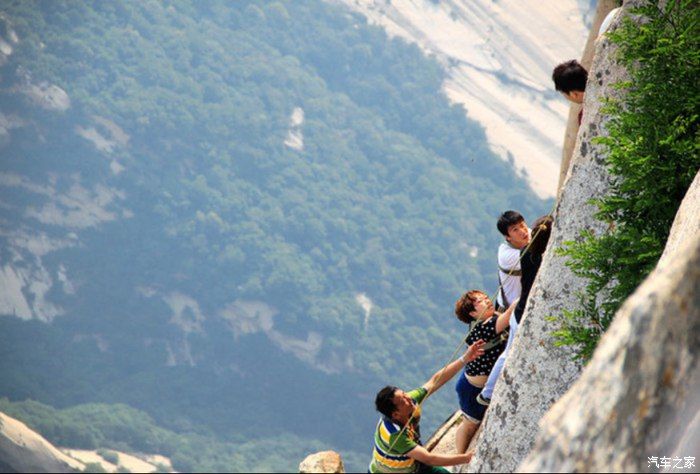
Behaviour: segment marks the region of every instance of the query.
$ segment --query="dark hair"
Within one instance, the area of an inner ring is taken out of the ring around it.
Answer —
[[[540,255],[545,252],[551,232],[553,222],[553,218],[549,215],[547,215],[539,218],[535,221],[532,227],[532,232],[533,238],[530,244],[529,250],[531,254]]]
[[[574,59],[560,64],[554,68],[552,75],[556,90],[565,93],[569,93],[573,91],[585,91],[588,73],[578,61]]]
[[[483,295],[488,296],[483,291],[477,290],[470,290],[462,295],[456,303],[455,306],[455,314],[459,320],[467,324],[468,324],[475,318],[470,314],[476,309],[474,304],[478,295]]]
[[[397,409],[393,401],[395,393],[398,389],[397,387],[393,386],[386,386],[380,390],[377,394],[375,401],[376,410],[387,417],[392,419],[392,414]]]
[[[497,222],[497,227],[500,233],[507,237],[508,235],[508,229],[511,225],[518,224],[524,221],[523,216],[519,212],[511,210],[507,210],[499,218]]]

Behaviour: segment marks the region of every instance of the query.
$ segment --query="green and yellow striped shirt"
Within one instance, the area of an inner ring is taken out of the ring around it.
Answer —
[[[387,417],[383,417],[376,426],[373,457],[369,467],[371,473],[411,473],[416,472],[418,466],[415,460],[405,455],[420,443],[420,435],[419,424],[421,412],[420,404],[427,394],[427,390],[423,386],[406,393],[417,405],[414,411],[413,418],[410,425],[402,432],[402,428]]]

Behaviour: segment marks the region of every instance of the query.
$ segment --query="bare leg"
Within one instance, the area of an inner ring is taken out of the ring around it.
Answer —
[[[455,444],[457,453],[460,454],[465,453],[471,441],[479,426],[479,424],[474,423],[464,417],[456,433]]]

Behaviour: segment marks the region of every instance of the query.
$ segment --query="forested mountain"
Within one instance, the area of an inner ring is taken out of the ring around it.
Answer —
[[[192,457],[174,457],[175,469],[292,470],[307,451],[324,445],[342,452],[352,470],[365,469],[375,417],[372,397],[383,384],[417,385],[448,359],[464,330],[452,315],[452,305],[463,290],[477,286],[495,291],[496,218],[503,209],[518,208],[530,219],[549,210],[550,203],[538,199],[508,165],[489,151],[482,129],[440,92],[445,71],[416,47],[387,36],[344,7],[316,1],[200,1],[4,2],[0,6],[0,338],[0,395],[12,401],[31,399],[60,409],[88,403],[125,404],[115,408],[108,435],[137,451],[144,442],[124,426],[139,420],[207,446],[225,446],[205,465]],[[434,417],[425,417],[426,433],[457,404],[453,392],[429,401]],[[99,444],[98,427],[83,435],[54,427],[62,444]],[[66,419],[42,405],[35,419]]]

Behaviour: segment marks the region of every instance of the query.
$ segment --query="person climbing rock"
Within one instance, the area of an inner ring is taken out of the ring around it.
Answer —
[[[501,215],[497,222],[497,228],[504,237],[505,241],[498,247],[498,280],[500,289],[497,298],[497,310],[503,311],[507,308],[520,296],[521,290],[520,277],[521,273],[520,262],[520,251],[526,247],[530,240],[530,231],[522,215],[518,211],[508,210]]]
[[[508,355],[519,326],[531,288],[540,265],[549,240],[553,219],[548,215],[537,218],[532,227],[532,241],[524,250],[520,258],[521,268],[521,293],[513,315],[510,320],[509,337],[505,349],[498,358],[481,393],[477,397],[477,401],[484,406],[489,405],[494,389]]]
[[[502,213],[497,222],[497,228],[504,237],[505,241],[498,247],[498,274],[499,292],[496,299],[498,311],[502,312],[521,296],[521,275],[520,256],[523,249],[527,247],[530,241],[531,234],[523,216],[518,212],[511,209]],[[495,379],[492,383],[490,378],[483,391],[477,395],[477,401],[482,405],[487,406],[490,402],[490,397],[495,384]]]
[[[455,305],[455,314],[459,320],[471,326],[466,341],[468,345],[477,339],[487,341],[484,347],[484,354],[477,359],[466,364],[464,374],[458,378],[456,386],[460,408],[462,412],[463,419],[456,433],[456,449],[458,453],[464,453],[468,446],[484,416],[486,406],[478,403],[476,399],[486,381],[495,363],[506,345],[506,341],[500,337],[509,325],[517,300],[503,313],[496,312],[490,299],[484,292],[477,290],[471,290],[462,295]]]
[[[585,97],[585,92],[588,75],[587,71],[576,59],[559,64],[554,68],[552,76],[556,90],[560,92],[569,101],[576,104],[583,105]],[[583,107],[578,116],[578,126],[582,123]]]
[[[447,455],[430,453],[420,443],[420,432],[421,404],[424,399],[438,390],[467,364],[479,358],[484,352],[484,340],[478,340],[470,345],[462,357],[452,362],[436,373],[419,388],[406,392],[394,386],[386,386],[378,392],[375,401],[376,408],[383,416],[377,425],[375,432],[373,458],[369,466],[369,472],[400,473],[446,473],[451,472],[441,467],[468,463],[472,454]]]

